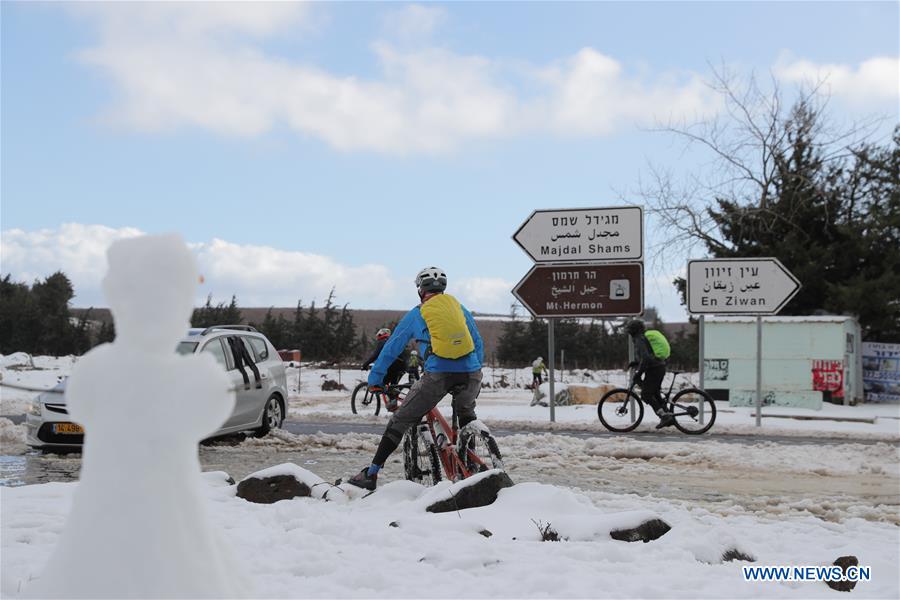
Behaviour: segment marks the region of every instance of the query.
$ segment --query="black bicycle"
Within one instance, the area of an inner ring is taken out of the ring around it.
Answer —
[[[672,398],[672,391],[675,380],[681,372],[673,372],[670,386],[663,399],[667,410],[673,414],[675,427],[684,433],[693,435],[705,433],[713,426],[716,418],[716,406],[711,396],[703,390],[696,388],[684,388],[677,391]],[[611,432],[629,432],[638,427],[644,415],[644,404],[634,390],[637,385],[633,380],[628,389],[616,388],[603,395],[597,407],[599,420]]]
[[[371,414],[378,415],[382,407],[382,397],[385,402],[389,401],[388,395],[369,392],[367,382],[360,382],[354,389],[351,396],[351,409],[354,414]],[[397,393],[401,392],[405,394],[412,385],[407,383],[390,386],[392,391]]]

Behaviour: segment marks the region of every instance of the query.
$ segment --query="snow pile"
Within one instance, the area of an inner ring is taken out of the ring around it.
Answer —
[[[436,514],[425,513],[425,498],[432,492],[413,482],[397,481],[383,485],[372,495],[339,504],[304,497],[268,505],[254,504],[235,497],[235,486],[222,487],[216,474],[204,489],[212,503],[214,519],[252,578],[259,598],[429,597],[518,598],[577,597],[756,598],[760,597],[829,598],[835,594],[822,583],[786,584],[744,582],[740,562],[721,562],[724,551],[732,548],[755,557],[758,565],[793,564],[830,564],[838,555],[855,554],[872,569],[875,580],[858,585],[853,594],[865,597],[899,597],[900,583],[895,576],[898,557],[897,526],[853,519],[837,524],[806,516],[717,515],[701,508],[627,494],[581,493],[567,488],[528,482],[501,490],[494,505],[462,511]],[[45,560],[55,542],[73,491],[81,484],[47,484],[0,489],[2,513],[2,597],[21,597],[28,579]],[[612,540],[609,531],[629,528],[649,518],[661,518],[673,527],[665,536],[645,544]],[[543,542],[539,527],[549,525],[565,541]]]
[[[23,367],[34,368],[34,362],[32,356],[23,352],[19,352],[0,357],[0,368]]]
[[[219,427],[231,413],[234,402],[227,376],[210,355],[181,356],[172,351],[188,325],[198,276],[193,257],[179,235],[134,238],[115,242],[108,251],[109,271],[102,284],[116,321],[117,339],[92,350],[77,363],[68,382],[66,396],[70,417],[87,429],[80,480],[69,515],[50,560],[39,577],[28,585],[27,593],[34,597],[231,597],[244,595],[244,587],[236,565],[209,519],[197,454],[197,442]]]
[[[3,454],[19,454],[25,450],[25,442],[26,434],[24,425],[16,425],[7,418],[0,418],[0,446]]]

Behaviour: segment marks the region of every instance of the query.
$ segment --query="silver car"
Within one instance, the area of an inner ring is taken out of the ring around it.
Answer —
[[[280,356],[265,336],[252,327],[240,325],[223,325],[206,328],[190,329],[187,335],[178,343],[177,352],[181,354],[208,352],[219,362],[229,375],[236,397],[235,407],[231,416],[211,437],[251,430],[260,437],[281,426],[286,413],[287,391],[285,368]],[[33,401],[26,416],[27,444],[34,448],[45,450],[68,450],[82,446],[84,431],[81,426],[69,420],[65,399],[65,380],[52,389],[38,395]]]

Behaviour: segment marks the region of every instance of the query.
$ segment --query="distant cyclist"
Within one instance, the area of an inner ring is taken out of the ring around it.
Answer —
[[[532,368],[533,378],[532,387],[539,387],[543,382],[542,378],[542,374],[547,371],[547,369],[543,361],[543,357],[538,356],[532,364]]]
[[[400,355],[388,366],[382,382],[383,387],[395,385],[399,382],[406,370],[406,352],[404,348]],[[388,328],[381,328],[376,333],[376,345],[370,355],[364,362],[361,367],[362,370],[368,370],[370,365],[376,361],[391,336],[391,330]],[[388,403],[387,407],[390,411],[396,408],[396,399],[391,398]]]
[[[534,406],[538,404],[547,405],[540,401],[541,396],[539,391],[540,387],[543,382],[542,375],[547,370],[542,357],[538,356],[532,364],[532,370],[533,378],[532,383],[533,397],[530,406]]]
[[[666,360],[671,352],[668,342],[663,334],[657,330],[646,330],[644,322],[640,320],[632,320],[626,326],[626,331],[631,337],[634,343],[635,355],[636,360],[629,364],[630,368],[637,367],[633,381],[641,387],[641,399],[655,410],[660,419],[657,429],[674,425],[675,421],[672,413],[665,410],[660,391],[662,381],[666,372]]]
[[[447,276],[440,268],[428,267],[417,274],[415,282],[421,303],[404,316],[373,366],[368,381],[370,390],[377,392],[383,389],[383,377],[388,365],[399,356],[410,340],[415,340],[424,358],[424,373],[409,391],[403,404],[392,416],[383,435],[370,465],[349,480],[351,484],[370,490],[376,489],[377,474],[393,451],[397,448],[405,432],[417,423],[449,393],[453,395],[453,405],[460,429],[475,420],[475,401],[481,390],[483,354],[483,343],[471,313],[452,296],[444,293],[447,286]]]
[[[413,350],[409,353],[409,357],[407,361],[407,373],[409,378],[409,382],[412,383],[419,380],[419,370],[420,362],[417,350]]]

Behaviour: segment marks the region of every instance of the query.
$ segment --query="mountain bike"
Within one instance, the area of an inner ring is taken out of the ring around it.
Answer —
[[[351,409],[354,414],[373,414],[377,416],[380,412],[383,402],[386,406],[390,399],[388,394],[377,394],[369,391],[367,382],[360,382],[354,389],[351,395]],[[410,383],[389,386],[389,393],[404,394],[411,387]]]
[[[711,396],[703,390],[696,388],[679,389],[672,398],[672,390],[676,379],[680,372],[673,372],[670,387],[663,398],[665,409],[673,414],[675,427],[684,433],[692,435],[706,433],[713,425],[716,418],[716,406]],[[633,380],[629,388],[616,388],[603,395],[597,406],[599,420],[609,430],[615,432],[628,432],[634,430],[641,423],[644,413],[644,404],[634,390],[638,385]]]
[[[405,474],[407,479],[425,485],[433,485],[445,478],[454,482],[491,469],[503,469],[502,457],[496,441],[487,427],[479,420],[472,421],[460,429],[454,412],[449,423],[436,406],[427,413],[419,424],[407,430],[402,440]],[[384,397],[395,394],[401,404],[410,386],[406,384],[388,387]]]

